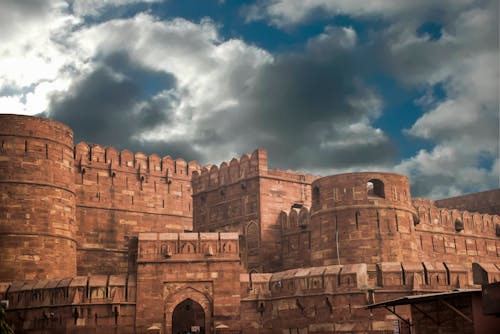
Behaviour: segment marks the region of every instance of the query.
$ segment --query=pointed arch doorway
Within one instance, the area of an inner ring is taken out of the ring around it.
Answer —
[[[189,298],[187,298],[178,304],[174,309],[172,316],[172,334],[198,333],[202,334],[206,334],[205,327],[205,313],[201,305],[195,301]]]
[[[186,330],[191,331],[191,326],[200,326],[200,334],[210,334],[213,332],[212,315],[212,300],[209,296],[190,286],[185,288],[180,289],[169,295],[165,301],[165,334],[184,334]]]

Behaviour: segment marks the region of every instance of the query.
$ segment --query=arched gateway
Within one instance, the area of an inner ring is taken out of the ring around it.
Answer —
[[[204,294],[192,288],[188,288],[174,294],[167,299],[165,325],[166,333],[179,334],[184,334],[190,332],[205,334],[212,334],[211,317],[211,303],[208,297]]]

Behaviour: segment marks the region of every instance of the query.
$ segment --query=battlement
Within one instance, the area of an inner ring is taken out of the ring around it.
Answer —
[[[500,266],[489,263],[473,263],[472,267],[461,263],[439,262],[381,262],[374,266],[364,263],[345,265],[334,265],[293,269],[269,274],[244,274],[240,275],[242,290],[248,297],[257,295],[261,297],[287,297],[313,295],[321,293],[328,294],[340,293],[344,291],[352,292],[358,290],[381,290],[385,289],[407,291],[443,291],[461,288],[473,288],[478,284],[495,282],[500,280]]]
[[[315,211],[348,206],[352,207],[358,205],[381,206],[397,206],[411,208],[411,199],[409,181],[406,176],[392,173],[374,172],[358,172],[328,176],[316,179],[312,184],[312,205],[311,210]]]
[[[155,176],[171,177],[189,179],[195,171],[199,171],[200,167],[196,161],[187,162],[181,158],[174,159],[169,156],[161,158],[155,154],[148,156],[141,152],[133,153],[128,150],[119,151],[112,147],[103,147],[99,145],[91,145],[84,142],[80,142],[75,146],[74,151],[75,166],[79,167],[79,172],[84,173],[87,167],[99,167],[108,169],[110,174],[112,175],[119,171],[130,172],[137,172],[140,178],[144,178],[150,175]]]
[[[151,262],[159,262],[208,261],[212,259],[239,261],[239,237],[237,233],[228,233],[221,232],[217,233],[139,233],[138,254],[138,263]]]
[[[417,231],[440,232],[452,233],[456,235],[470,235],[476,237],[487,237],[491,238],[500,237],[500,216],[497,215],[483,214],[476,212],[463,211],[455,209],[441,208],[434,205],[434,201],[423,199],[414,199],[412,202],[416,210],[416,218],[415,222]]]
[[[304,174],[288,170],[272,169],[268,169],[267,151],[261,149],[257,149],[251,154],[243,154],[239,159],[234,158],[229,162],[222,162],[220,166],[214,165],[204,166],[199,173],[194,173],[193,178],[193,191],[196,193],[232,184],[242,180],[258,176],[267,177],[298,183],[309,184],[319,177],[311,174]]]
[[[251,155],[247,154],[243,154],[239,159],[234,158],[229,162],[222,162],[219,167],[216,165],[207,166],[203,167],[199,173],[193,173],[192,183],[193,185],[193,192],[196,193],[224,185],[227,185],[238,182],[241,180],[259,175],[267,170],[267,153],[265,150],[257,149]]]
[[[486,191],[458,196],[444,199],[436,200],[435,205],[443,208],[464,210],[473,211],[484,213],[500,215],[500,189],[494,189]]]
[[[135,302],[136,294],[136,282],[134,276],[122,275],[94,275],[92,276],[79,276],[68,278],[60,278],[32,281],[16,281],[11,284],[5,294],[5,296],[9,301],[9,310],[21,309],[72,305],[93,304]]]

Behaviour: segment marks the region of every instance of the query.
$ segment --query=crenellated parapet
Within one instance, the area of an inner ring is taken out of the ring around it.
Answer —
[[[214,165],[206,166],[201,169],[201,171],[193,174],[193,193],[197,193],[205,191],[238,182],[242,180],[257,176],[266,171],[267,171],[267,152],[259,149],[254,151],[251,155],[247,154],[243,154],[239,159],[234,158],[229,162],[222,162],[220,166]]]
[[[103,148],[98,145],[89,145],[85,143],[79,143],[75,148],[75,173],[74,180],[78,197],[78,205],[105,208],[117,208],[135,211],[157,213],[169,213],[191,217],[191,177],[193,172],[199,170],[199,165],[194,161],[188,163],[180,158],[174,160],[168,156],[161,159],[155,154],[148,156],[140,152],[134,154],[128,150],[118,151],[112,147]]]
[[[181,158],[174,159],[169,156],[161,158],[158,155],[154,154],[148,156],[141,152],[133,153],[128,150],[119,151],[112,147],[106,147],[104,148],[99,145],[90,145],[84,142],[80,142],[75,146],[74,151],[75,166],[79,168],[79,173],[85,173],[86,169],[90,167],[98,168],[108,170],[111,177],[115,177],[117,173],[121,172],[137,174],[138,180],[145,181],[148,176],[154,176],[167,178],[176,178],[189,180],[194,172],[200,170],[200,167],[196,161],[187,162]]]
[[[477,284],[499,280],[500,269],[497,265],[490,263],[475,263],[470,266],[462,263],[440,262],[381,262],[374,265],[363,263],[344,265],[334,265],[292,269],[269,274],[242,274],[240,279],[241,283],[248,290],[246,294],[248,298],[258,295],[262,298],[277,298],[303,296],[321,294],[336,294],[348,292],[375,290],[382,294],[384,290],[397,291],[406,294],[428,291],[442,291],[477,287]]]
[[[120,275],[94,275],[92,276],[78,276],[67,278],[59,278],[34,281],[15,281],[11,284],[6,293],[6,297],[9,301],[9,310],[14,310],[32,308],[49,307],[88,304],[135,302],[136,283],[134,276]]]
[[[468,263],[477,262],[488,262],[500,256],[500,216],[495,215],[483,214],[476,212],[462,211],[455,209],[439,208],[434,205],[434,201],[423,199],[416,199],[412,201],[416,210],[415,229],[419,247],[422,251],[422,259],[433,261],[439,259],[447,261]]]
[[[127,253],[132,251],[129,242],[141,232],[149,231],[178,232],[192,229],[192,201],[191,178],[193,173],[199,169],[197,162],[187,162],[182,158],[174,159],[169,156],[162,158],[154,154],[148,156],[141,152],[133,153],[127,150],[119,151],[112,147],[80,143],[75,147],[74,156],[75,162],[74,181],[77,197],[77,216],[80,226],[78,233],[79,249],[78,274],[96,273],[109,274],[117,271],[123,273],[134,269],[133,256]],[[101,231],[100,235],[96,235],[96,231]]]
[[[91,276],[78,276],[67,278],[60,278],[32,281],[16,281],[11,284],[6,292],[5,297],[9,303],[8,312],[15,328],[23,331],[66,332],[93,330],[98,326],[101,330],[112,329],[118,325],[132,330],[135,316],[136,286],[136,280],[134,276],[122,275],[93,275]]]
[[[493,189],[485,191],[458,196],[434,201],[436,206],[442,208],[465,210],[473,212],[487,213],[491,215],[500,215],[500,189]]]
[[[140,233],[138,247],[138,263],[157,262],[201,261],[222,260],[239,260],[239,237],[237,233],[228,233],[220,232],[218,233]]]
[[[444,208],[440,208],[434,205],[434,201],[423,199],[414,199],[412,202],[416,210],[418,221],[416,225],[418,230],[433,232],[459,233],[461,235],[471,235],[479,237],[486,237],[491,238],[500,237],[500,216],[470,211]]]

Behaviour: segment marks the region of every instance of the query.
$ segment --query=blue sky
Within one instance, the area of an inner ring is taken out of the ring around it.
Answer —
[[[474,0],[412,1],[384,0],[368,2],[361,0],[258,0],[254,1],[188,0],[3,0],[0,12],[0,112],[36,115],[61,121],[74,128],[76,140],[195,160],[202,164],[219,163],[260,147],[268,150],[271,167],[325,175],[355,171],[377,170],[401,173],[410,176],[413,195],[438,198],[499,187],[499,113],[498,0]]]

